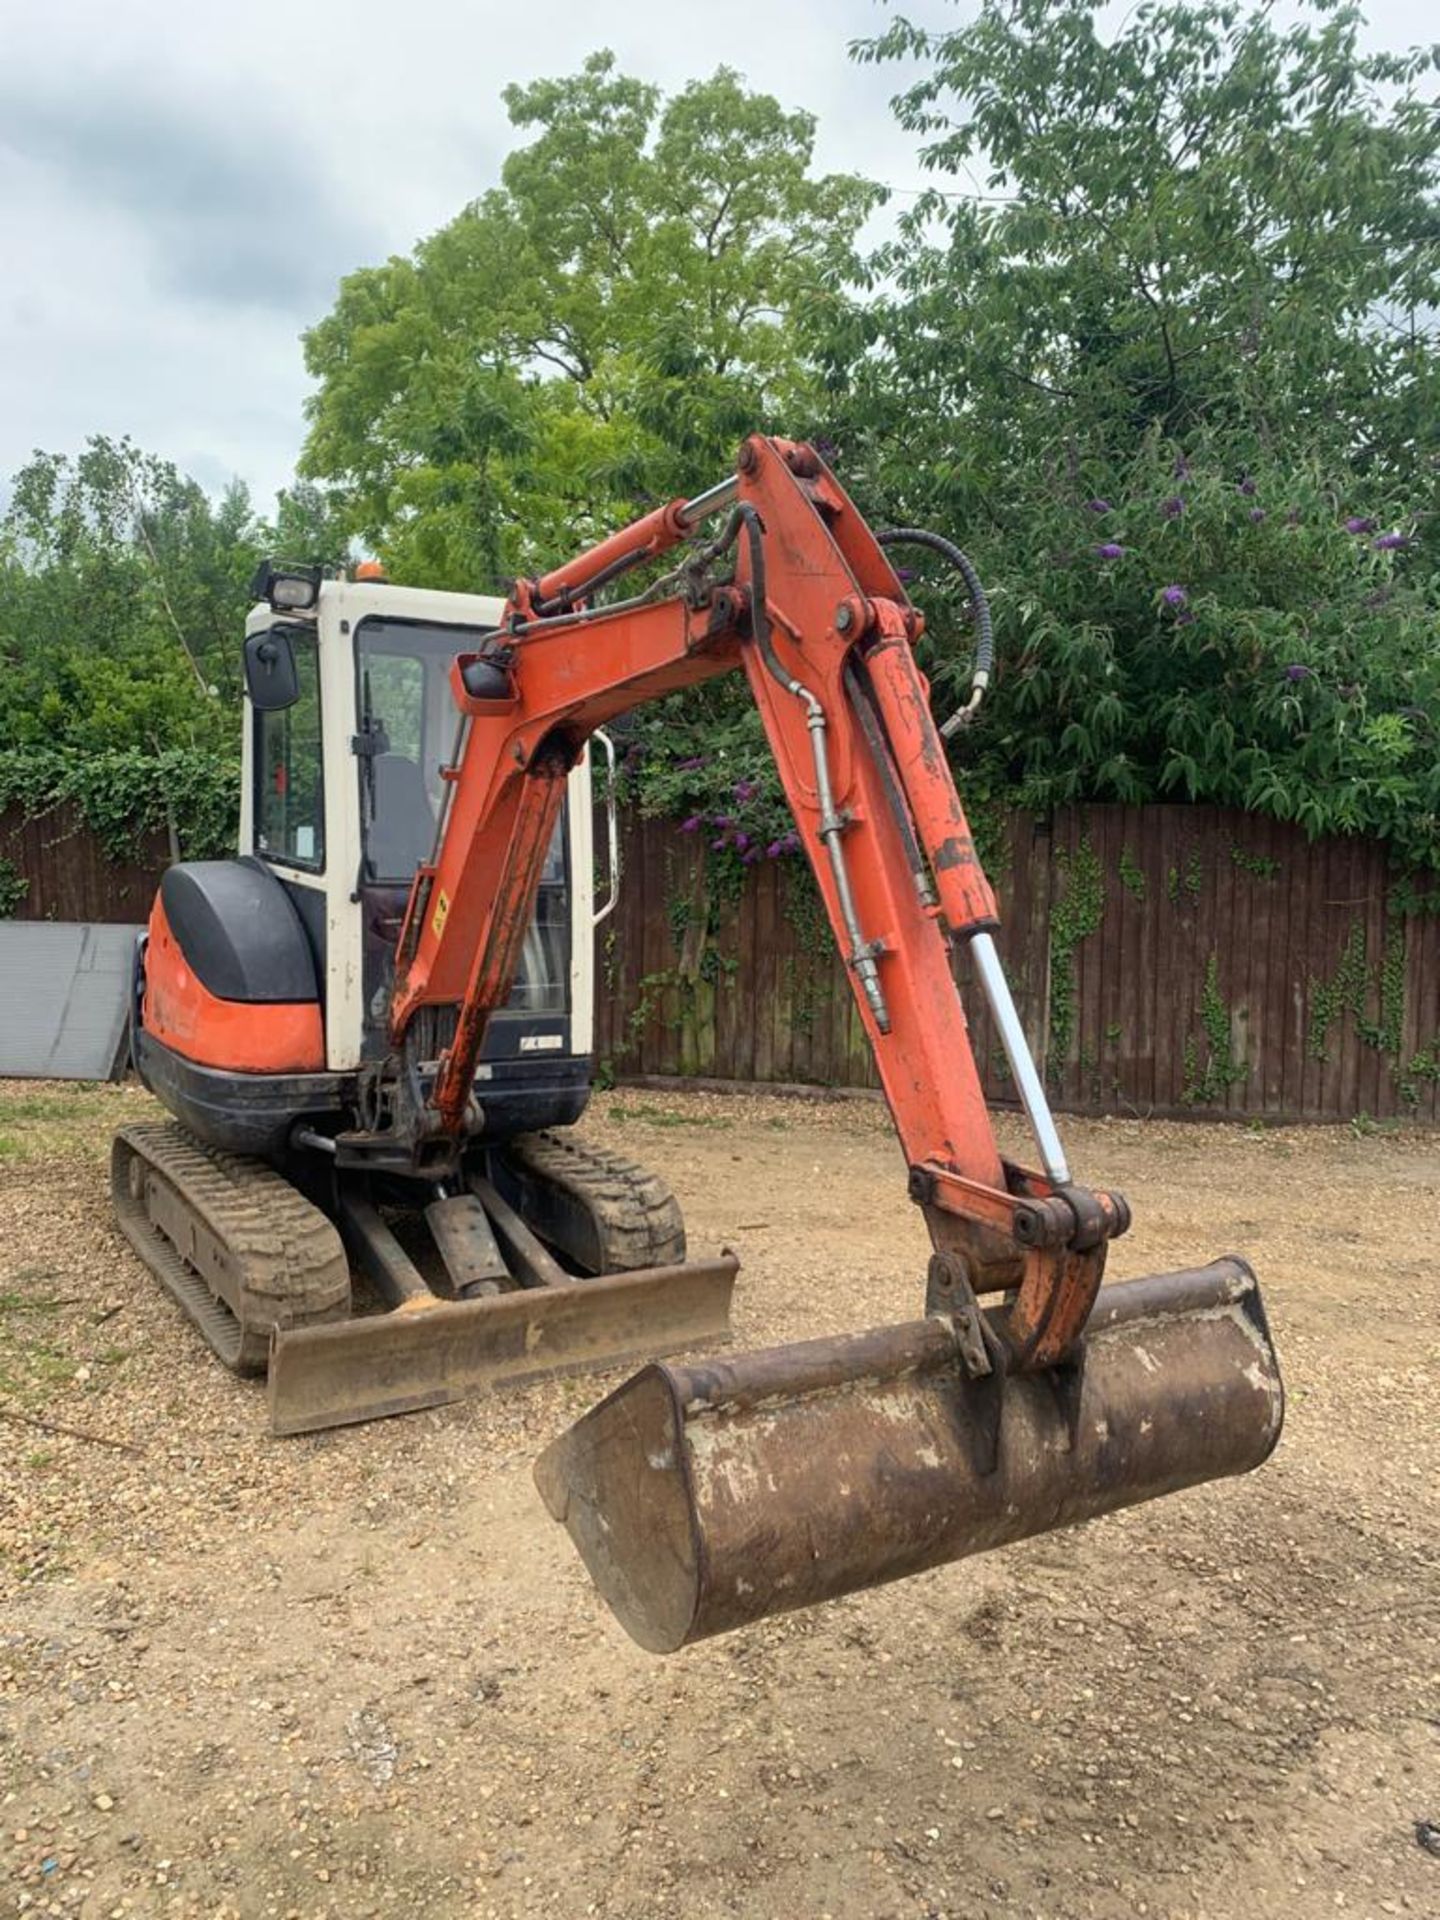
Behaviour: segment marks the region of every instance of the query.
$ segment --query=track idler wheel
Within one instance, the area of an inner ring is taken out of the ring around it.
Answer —
[[[974,1376],[954,1324],[945,1316],[687,1366],[654,1365],[641,1371],[553,1443],[537,1463],[536,1480],[552,1515],[564,1523],[598,1589],[633,1639],[663,1653],[703,1638],[1260,1465],[1276,1444],[1284,1415],[1281,1379],[1254,1275],[1244,1261],[1230,1257],[1207,1266],[1103,1288],[1074,1361],[1059,1370]]]

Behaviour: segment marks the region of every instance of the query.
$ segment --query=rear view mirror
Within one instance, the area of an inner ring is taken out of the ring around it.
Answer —
[[[259,712],[281,711],[295,704],[299,697],[299,684],[293,648],[289,632],[284,627],[274,627],[248,636],[244,648],[244,668],[246,687],[252,706]]]

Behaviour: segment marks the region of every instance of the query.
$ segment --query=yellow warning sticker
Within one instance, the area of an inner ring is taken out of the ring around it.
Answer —
[[[450,905],[449,896],[441,889],[438,893],[437,904],[432,919],[432,932],[437,939],[441,936],[447,919]]]

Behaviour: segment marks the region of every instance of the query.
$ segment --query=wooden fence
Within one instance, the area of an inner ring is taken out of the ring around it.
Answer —
[[[1391,879],[1383,849],[1361,840],[1318,840],[1264,818],[1200,807],[1089,808],[1043,820],[1016,815],[993,873],[1004,919],[1000,942],[1018,1006],[1059,1106],[1090,1111],[1320,1120],[1401,1117],[1440,1122],[1440,914],[1390,914]],[[629,822],[621,903],[598,939],[597,1053],[616,1073],[860,1087],[878,1084],[845,974],[819,911],[791,861],[762,862],[737,890],[710,864],[703,841],[661,821]],[[16,914],[28,918],[143,921],[167,852],[163,834],[138,841],[128,862],[112,864],[69,806],[30,822],[0,813],[0,858],[30,881]],[[1014,1092],[983,1007],[961,974],[988,1095],[1005,1104]]]
[[[1440,914],[1391,915],[1385,850],[1362,840],[1308,840],[1300,831],[1260,817],[1205,807],[1094,807],[1042,819],[1016,815],[993,875],[1005,920],[999,942],[1023,1021],[1059,1106],[1086,1111],[1323,1120],[1399,1117],[1440,1120]],[[716,899],[704,846],[666,822],[631,823],[621,904],[601,939],[598,1053],[619,1073],[874,1087],[874,1066],[828,930],[782,860],[755,867],[737,898]],[[961,974],[987,1093],[999,1104],[1014,1098],[1007,1067],[979,998]]]
[[[138,836],[123,861],[111,861],[75,806],[66,801],[29,820],[17,806],[0,810],[0,884],[12,873],[27,882],[25,892],[11,909],[12,917],[35,920],[88,921],[141,924],[147,919],[159,876],[168,860],[168,845],[164,832]]]

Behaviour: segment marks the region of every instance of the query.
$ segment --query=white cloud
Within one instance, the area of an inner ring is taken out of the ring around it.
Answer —
[[[754,86],[819,115],[818,163],[913,187],[920,178],[912,139],[895,127],[887,106],[901,76],[849,62],[846,43],[882,29],[889,13],[869,0],[715,0],[684,7],[660,0],[594,9],[576,0],[408,0],[253,0],[244,8],[176,7],[173,0],[0,0],[0,476],[38,447],[76,449],[90,432],[126,433],[215,486],[237,473],[265,497],[288,478],[303,432],[300,332],[327,311],[341,272],[408,248],[493,182],[512,136],[499,95],[505,83],[575,71],[595,46],[613,46],[623,68],[671,88],[730,63]],[[1418,0],[1372,0],[1375,41],[1397,47],[1426,34],[1429,8]],[[918,0],[899,9],[932,24],[955,25],[971,7]]]

